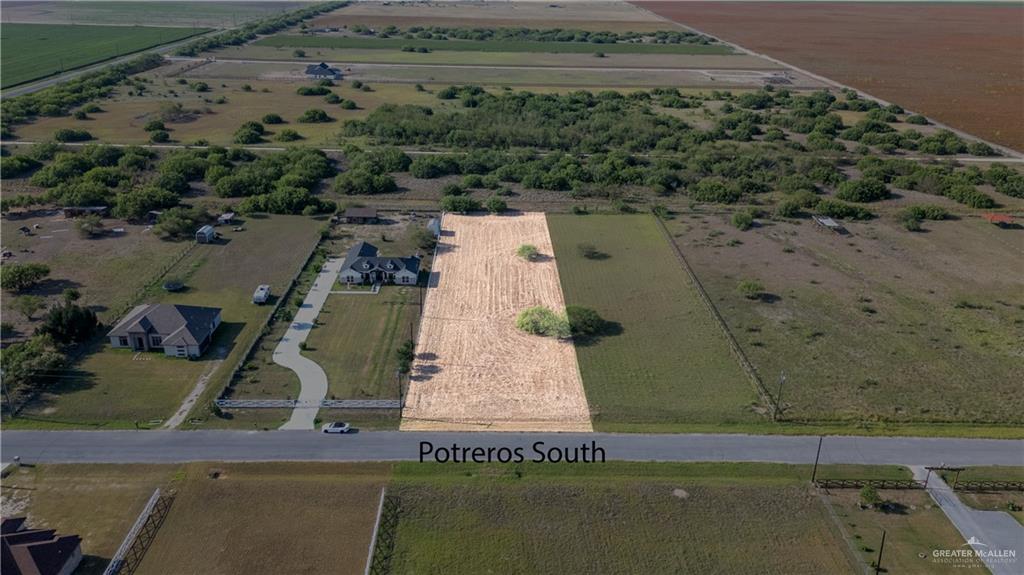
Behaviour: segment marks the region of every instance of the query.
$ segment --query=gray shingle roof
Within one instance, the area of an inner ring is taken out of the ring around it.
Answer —
[[[342,265],[341,272],[351,269],[359,273],[369,273],[377,270],[391,273],[395,273],[402,270],[408,270],[413,273],[418,273],[420,262],[420,258],[413,256],[403,258],[389,257],[378,257],[378,248],[366,242],[361,241],[350,248]]]
[[[220,312],[220,308],[181,305],[159,304],[144,304],[135,307],[107,333],[108,337],[143,333],[160,335],[164,345],[198,345],[211,335],[215,329],[214,320]]]

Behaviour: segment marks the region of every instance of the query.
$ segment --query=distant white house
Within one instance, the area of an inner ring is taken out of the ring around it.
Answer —
[[[339,279],[342,283],[353,284],[372,284],[376,283],[387,284],[413,285],[417,283],[420,263],[420,258],[415,256],[405,257],[380,257],[378,248],[366,242],[359,242],[349,250],[339,273]]]

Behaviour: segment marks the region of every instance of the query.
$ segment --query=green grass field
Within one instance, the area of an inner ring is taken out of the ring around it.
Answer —
[[[410,338],[410,330],[414,330],[418,311],[415,287],[385,287],[376,295],[330,295],[318,319],[320,325],[313,330],[307,340],[308,348],[303,354],[321,365],[327,374],[329,385],[328,397],[339,399],[394,399],[399,397],[395,375],[398,365],[396,350],[401,343]]]
[[[77,0],[73,2],[53,0],[28,2],[13,2],[4,7],[5,28],[7,22],[55,24],[101,24],[176,26],[226,28],[236,26],[246,21],[296,9],[309,4],[281,1],[240,2],[236,1],[183,2],[179,1],[135,1],[129,0],[113,2],[107,1]]]
[[[807,487],[810,467],[766,464],[646,464],[612,462],[592,465],[525,464],[517,465],[470,465],[398,463],[388,494],[401,500],[391,566],[391,573],[744,573],[853,573],[853,569],[821,500]],[[818,470],[835,476],[864,474],[906,477],[906,469],[848,467]]]
[[[257,40],[255,45],[301,48],[385,49],[400,49],[404,47],[426,48],[432,51],[510,52],[563,53],[596,53],[600,52],[612,54],[632,53],[639,54],[730,54],[734,53],[730,47],[721,45],[622,43],[608,44],[596,44],[576,42],[510,41],[428,40],[393,38],[371,38],[320,36],[303,36],[280,34]]]
[[[723,334],[701,301],[652,216],[547,215],[567,305],[578,305],[595,309],[602,317],[621,326],[621,334],[609,335],[576,348],[586,394],[594,414],[594,428],[601,430],[625,430],[646,427],[717,423],[731,424],[757,422],[763,417],[751,411],[756,398],[752,384],[730,352]],[[592,260],[582,256],[577,246],[591,243],[601,255]]]
[[[3,26],[0,84],[4,88],[157,46],[205,32],[205,28],[179,28],[26,24],[5,24]]]
[[[188,288],[182,293],[168,294],[156,284],[140,301],[221,307],[222,322],[209,349],[200,360],[190,361],[166,357],[161,353],[137,353],[110,348],[101,337],[82,358],[63,374],[52,389],[22,411],[18,418],[5,422],[5,427],[82,427],[133,428],[137,422],[144,426],[151,420],[168,418],[192,389],[202,374],[211,375],[206,391],[192,414],[197,417],[208,417],[208,403],[221,389],[235,364],[265,324],[270,307],[252,305],[251,294],[257,284],[268,283],[282,291],[304,260],[304,251],[311,248],[316,239],[318,223],[311,219],[297,216],[276,216],[267,218],[248,218],[243,232],[222,231],[227,239],[223,243],[198,245],[165,276],[181,278]]]

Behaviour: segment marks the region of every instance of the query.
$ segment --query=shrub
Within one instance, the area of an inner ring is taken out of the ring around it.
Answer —
[[[353,100],[343,99],[339,104],[340,107],[345,110],[353,110],[358,108],[357,104]]]
[[[822,199],[816,206],[816,210],[818,214],[838,219],[866,220],[875,217],[872,212],[862,207],[849,204],[837,200],[827,199]]]
[[[960,203],[973,208],[982,209],[987,209],[995,207],[996,203],[991,197],[984,193],[977,190],[974,186],[963,183],[959,183],[951,186],[945,190],[943,195]]]
[[[480,203],[476,200],[467,196],[444,196],[440,202],[441,210],[458,213],[465,213],[475,211],[479,211],[481,207]]]
[[[58,142],[78,142],[91,140],[94,137],[87,131],[82,129],[62,128],[55,131],[54,134],[53,139]]]
[[[461,169],[458,161],[452,157],[436,155],[417,156],[409,165],[410,174],[417,178],[428,179],[436,178],[446,175],[459,173]]]
[[[41,296],[33,295],[22,295],[14,298],[12,302],[12,308],[22,314],[26,320],[31,321],[35,313],[44,307],[46,301]]]
[[[144,130],[148,132],[159,131],[166,130],[164,122],[160,120],[155,119],[147,122],[144,127]]]
[[[750,212],[746,211],[741,211],[734,214],[732,218],[732,222],[735,227],[741,231],[745,231],[751,228],[754,222],[754,219]]]
[[[258,143],[262,141],[262,136],[265,132],[265,128],[260,123],[250,121],[245,123],[235,132],[233,141],[237,144],[248,145]]]
[[[484,206],[490,213],[495,214],[506,211],[508,208],[506,201],[498,196],[492,196],[485,201]]]
[[[905,122],[910,124],[919,125],[927,125],[930,123],[925,116],[921,115],[911,115],[906,118]]]
[[[468,194],[468,191],[463,188],[457,184],[449,183],[442,187],[441,192],[442,196],[463,196]]]
[[[26,156],[0,157],[0,178],[5,179],[18,177],[26,174],[42,165],[37,161]]]
[[[0,284],[2,284],[3,289],[14,292],[20,292],[34,286],[50,273],[50,268],[44,264],[34,263],[18,264],[20,263],[6,263],[0,267]]]
[[[325,96],[324,101],[329,104],[337,104],[342,101],[341,97],[336,94],[331,93]]]
[[[320,109],[309,109],[304,112],[298,117],[297,121],[301,123],[326,123],[334,120],[328,116],[327,113]]]
[[[356,167],[338,175],[334,182],[334,189],[337,193],[349,195],[368,195],[391,192],[397,190],[397,185],[393,177],[388,174],[374,174],[362,167]]]
[[[271,125],[284,123],[283,118],[278,114],[274,113],[270,113],[263,116],[261,120],[263,124]]]
[[[294,49],[292,53],[293,57],[299,58],[303,58],[306,57],[306,53],[304,50],[300,49]]]
[[[150,142],[155,143],[167,143],[170,139],[170,134],[166,131],[162,130],[158,130],[150,133]]]
[[[208,84],[200,81],[201,82],[195,82],[190,84],[190,88],[194,91],[199,92],[207,92],[211,90]]]
[[[571,330],[568,319],[543,306],[536,306],[521,311],[516,318],[516,327],[521,330],[532,335],[538,335],[563,339],[571,336]]]
[[[758,280],[742,280],[737,286],[737,291],[744,297],[752,300],[756,300],[761,298],[764,291],[764,287]]]
[[[863,506],[869,507],[873,507],[881,504],[883,501],[875,487],[870,485],[866,485],[859,492],[860,501]]]
[[[836,197],[841,200],[857,202],[871,202],[884,199],[889,197],[890,193],[884,182],[880,180],[871,178],[866,178],[859,180],[854,180],[842,182],[837,189]]]
[[[302,136],[296,131],[292,129],[283,129],[277,134],[275,140],[283,142],[287,142],[296,141],[302,139]]]
[[[528,261],[535,261],[540,255],[538,250],[533,244],[522,244],[517,249],[516,253],[518,257]]]
[[[721,178],[713,177],[702,179],[696,184],[687,189],[687,194],[696,201],[720,203],[735,203],[740,197],[740,191],[733,186],[729,186],[725,180]]]
[[[333,93],[325,86],[301,86],[296,91],[298,95],[307,96],[321,96]]]
[[[913,205],[905,208],[904,212],[910,214],[919,219],[924,220],[943,220],[949,218],[949,212],[943,207],[935,205]]]
[[[86,214],[76,219],[73,225],[82,237],[89,238],[104,234],[105,230],[101,218],[98,214]]]
[[[410,372],[413,361],[415,358],[415,343],[410,339],[403,342],[401,346],[396,351],[396,357],[398,358],[399,364],[398,371],[404,374]]]

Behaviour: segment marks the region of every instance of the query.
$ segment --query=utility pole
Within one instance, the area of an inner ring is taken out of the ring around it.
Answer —
[[[875,575],[878,575],[882,570],[881,566],[882,554],[883,553],[886,536],[886,532],[883,528],[881,543],[875,565]]]
[[[812,483],[814,483],[816,479],[816,473],[820,457],[821,449],[823,441],[823,436],[819,436],[819,439],[816,456],[812,472]]]
[[[779,384],[775,402],[773,416],[773,420],[777,420],[781,407],[783,386],[786,380],[786,376],[783,370],[780,374]]]

